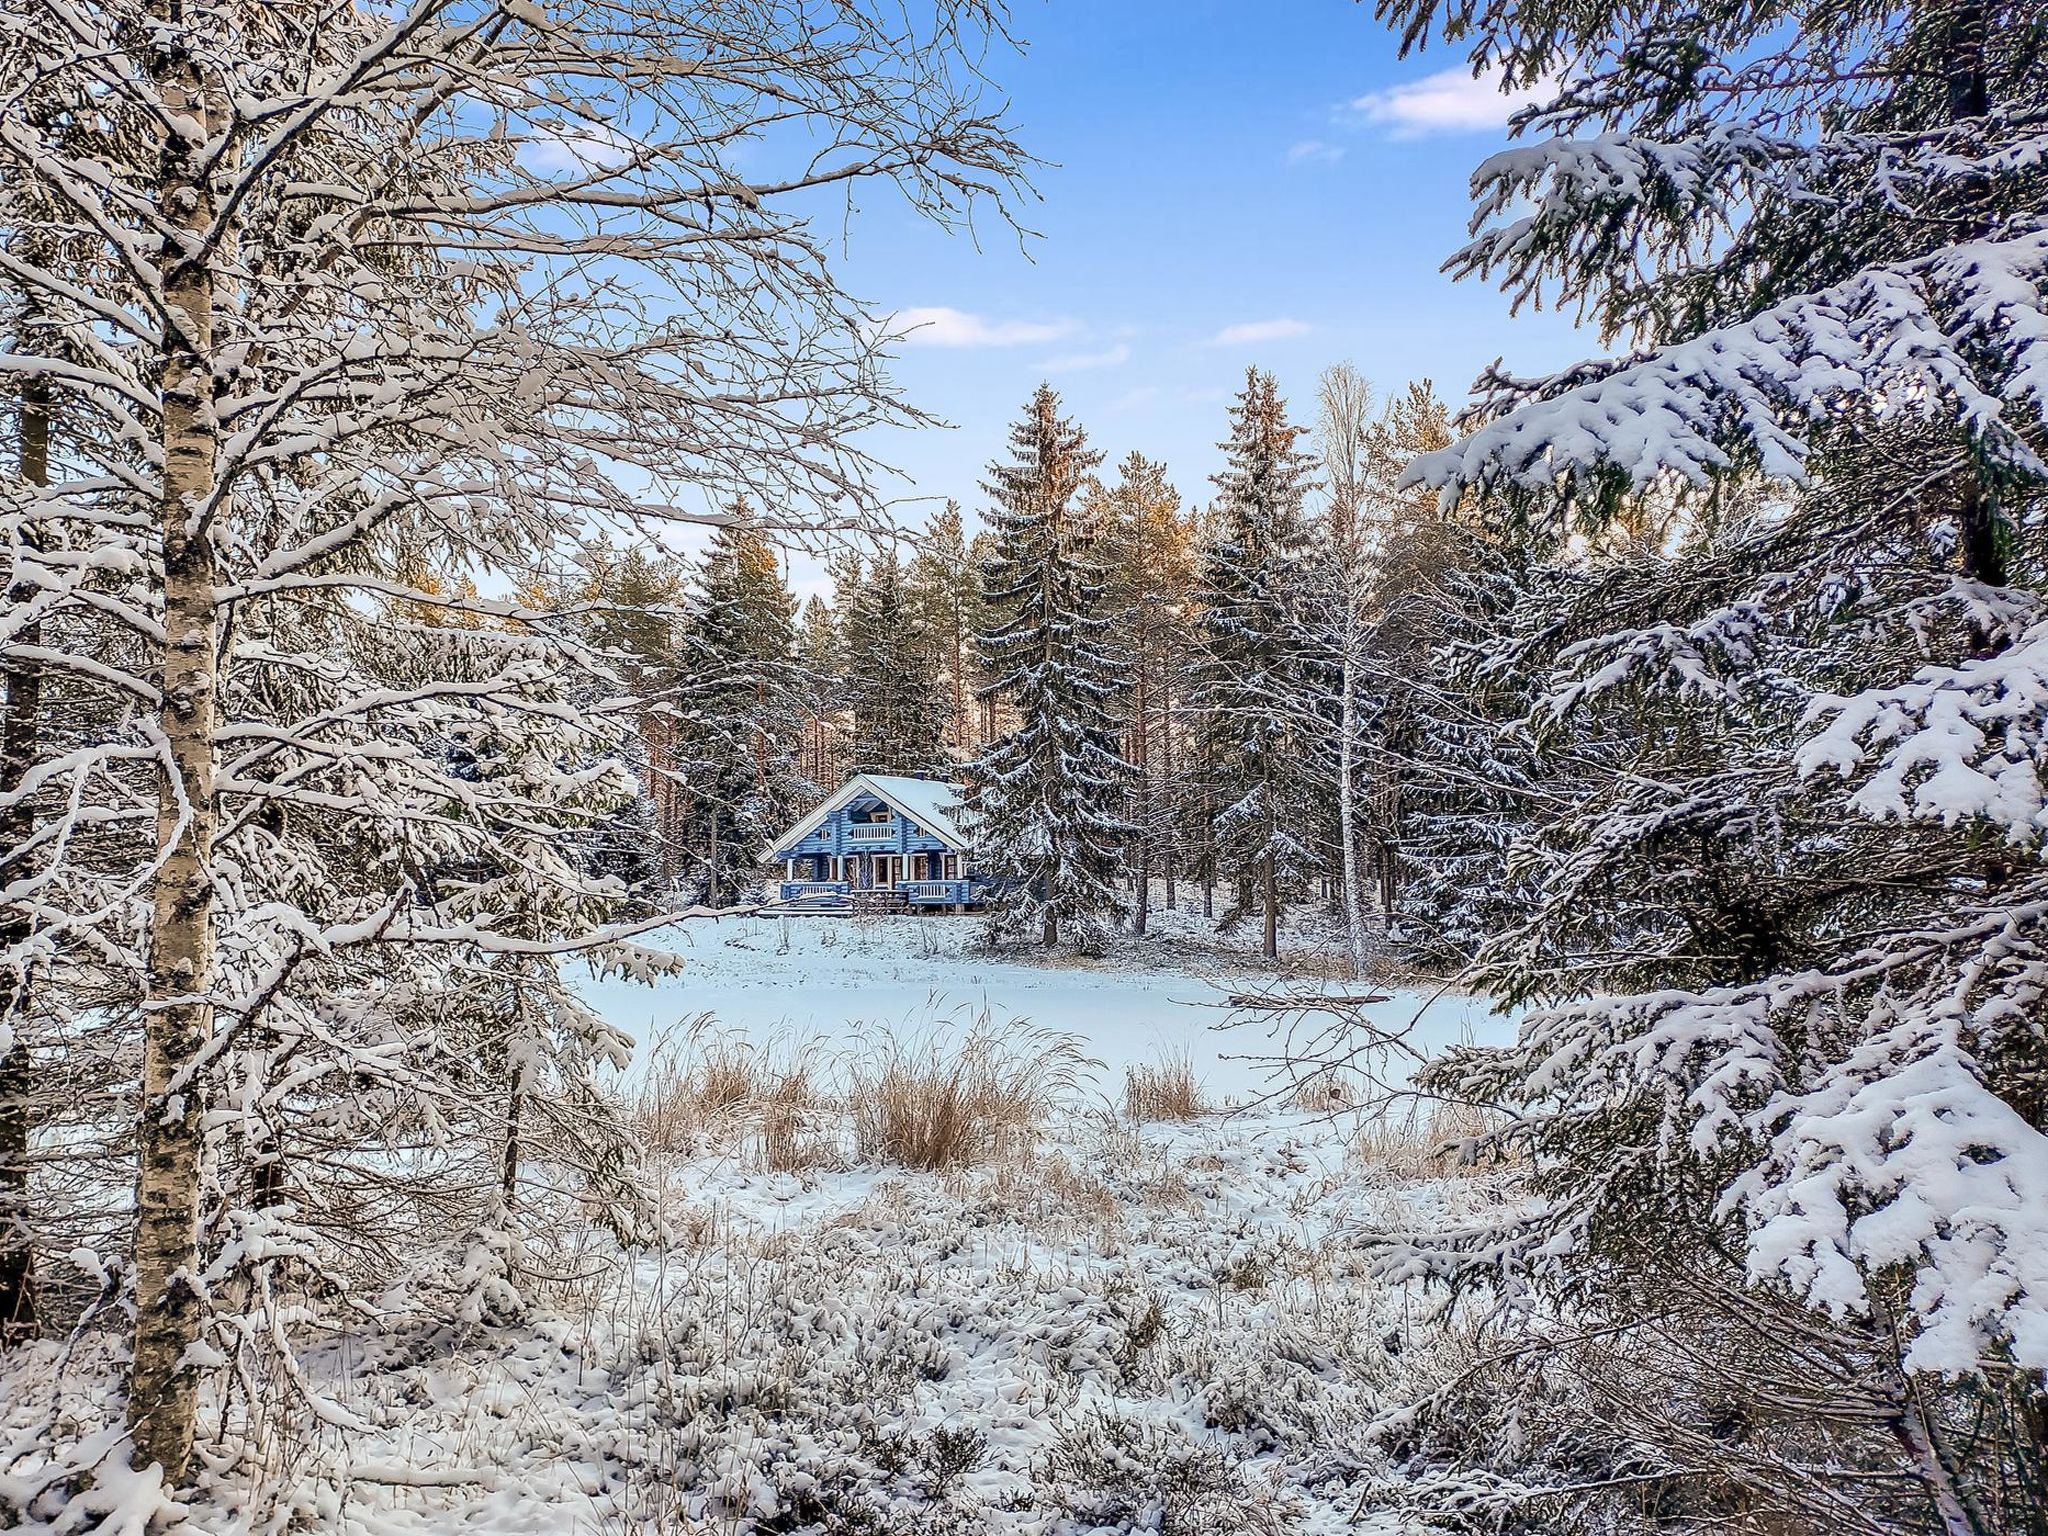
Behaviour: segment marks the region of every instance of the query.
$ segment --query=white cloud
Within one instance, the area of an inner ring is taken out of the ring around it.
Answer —
[[[616,171],[628,164],[639,150],[633,139],[603,124],[591,123],[540,129],[518,146],[518,159],[529,172],[536,175],[582,174]]]
[[[1040,366],[1048,373],[1086,370],[1119,366],[1130,359],[1132,349],[1125,343],[1119,342],[1104,351],[1064,354],[1047,360]]]
[[[1073,321],[1036,322],[1016,320],[995,320],[942,305],[901,309],[887,318],[879,329],[884,338],[904,345],[955,348],[1006,347],[1055,341],[1071,335],[1077,328]]]
[[[1333,163],[1343,158],[1344,148],[1315,138],[1294,143],[1286,152],[1286,162],[1291,165],[1306,163]]]
[[[1234,347],[1296,338],[1309,334],[1314,328],[1301,320],[1289,318],[1275,319],[1239,323],[1224,327],[1205,343],[1211,347]]]
[[[1451,68],[1411,82],[1364,94],[1348,104],[1349,111],[1370,124],[1386,127],[1398,138],[1501,128],[1523,106],[1547,100],[1556,90],[1552,81],[1504,92],[1498,71],[1490,70],[1476,78],[1463,68]]]

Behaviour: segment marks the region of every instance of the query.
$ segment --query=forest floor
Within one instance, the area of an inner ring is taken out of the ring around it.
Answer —
[[[625,1254],[592,1230],[564,1233],[523,1311],[461,1323],[401,1295],[381,1299],[398,1321],[302,1351],[288,1432],[213,1432],[190,1528],[210,1532],[307,1528],[365,1536],[425,1533],[795,1533],[1260,1536],[1406,1532],[1404,1478],[1380,1419],[1449,1381],[1474,1357],[1457,1313],[1373,1273],[1375,1241],[1401,1231],[1446,1229],[1517,1198],[1510,1174],[1452,1167],[1432,1149],[1456,1125],[1374,1110],[1349,1087],[1315,1101],[1266,1092],[1251,1063],[1217,1045],[1212,993],[1269,975],[1210,953],[1182,963],[1048,966],[977,953],[974,924],[738,921],[694,926],[686,970],[624,1022],[656,1043],[634,1086],[668,1234],[659,1249]],[[111,1442],[116,1361],[53,1343],[18,1352],[0,1381],[0,1434],[58,1421],[84,1455]],[[904,1114],[926,1127],[958,1046],[987,1058],[957,1146],[921,1169]],[[59,1528],[141,1534],[149,1493],[115,1476],[99,1484],[95,1520]],[[1493,1028],[1476,1003],[1435,1020],[1441,1037]]]

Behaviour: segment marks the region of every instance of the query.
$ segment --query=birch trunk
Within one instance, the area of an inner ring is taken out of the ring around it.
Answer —
[[[5,1011],[0,1023],[9,1037],[0,1046],[0,1170],[0,1346],[36,1337],[39,1313],[32,1232],[29,1148],[33,1076],[24,1024],[32,1008],[34,980],[25,956],[9,981]],[[41,675],[34,662],[22,660],[9,667],[5,682],[4,725],[0,725],[0,789],[15,790],[36,758],[40,733]],[[39,487],[47,484],[51,401],[47,379],[29,377],[21,385],[18,462],[24,484]],[[0,821],[0,841],[10,853],[25,847],[35,828],[32,810],[26,803],[11,807]],[[9,910],[0,926],[0,944],[21,945],[31,936],[25,915]],[[29,649],[41,644],[41,624],[24,625],[17,641]],[[11,608],[33,600],[33,588],[19,583],[7,596]],[[24,878],[26,868],[8,868],[5,881]]]
[[[165,642],[161,665],[163,756],[159,770],[158,872],[153,883],[144,1016],[143,1101],[138,1128],[134,1284],[136,1311],[127,1410],[134,1465],[159,1464],[168,1485],[184,1481],[192,1449],[199,1378],[188,1353],[199,1337],[203,1310],[190,1280],[197,1268],[201,1105],[195,1084],[173,1088],[212,1034],[214,963],[212,848],[216,827],[213,750],[218,662],[216,575],[206,509],[214,492],[219,430],[213,414],[212,343],[213,278],[202,240],[215,210],[198,158],[213,130],[196,63],[172,41],[151,56],[152,71],[168,110],[157,206],[184,241],[167,240],[162,254],[167,318],[161,377],[163,478],[160,510],[163,545]],[[174,4],[162,13],[163,35],[175,41],[187,25]]]
[[[1339,808],[1342,868],[1341,881],[1352,975],[1355,980],[1366,973],[1366,951],[1356,831],[1355,784],[1357,734],[1356,675],[1356,645],[1346,644],[1341,683],[1339,777]]]

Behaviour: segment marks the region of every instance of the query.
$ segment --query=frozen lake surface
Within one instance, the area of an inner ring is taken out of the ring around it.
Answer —
[[[1101,1089],[1120,1094],[1125,1067],[1184,1053],[1214,1099],[1247,1099],[1265,1091],[1272,1079],[1256,1058],[1274,1054],[1274,1039],[1261,1027],[1222,1028],[1229,996],[1279,987],[1284,979],[1168,936],[1141,947],[1128,940],[1103,960],[1037,963],[1023,956],[992,954],[980,946],[981,924],[974,918],[738,918],[694,921],[649,937],[686,958],[682,973],[654,984],[586,978],[579,990],[601,1013],[643,1043],[656,1041],[709,1014],[719,1029],[757,1039],[833,1047],[881,1031],[920,1039],[967,1029],[984,1014],[999,1026],[1014,1019],[1078,1037],[1086,1054],[1102,1062]],[[1484,998],[1293,978],[1289,987],[1392,994],[1363,1012],[1380,1030],[1405,1030],[1412,1046],[1426,1054],[1463,1040],[1506,1041],[1513,1031]],[[1399,1058],[1384,1060],[1388,1075],[1403,1075]]]

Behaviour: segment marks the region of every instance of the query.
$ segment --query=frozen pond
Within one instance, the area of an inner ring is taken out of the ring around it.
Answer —
[[[1243,1098],[1258,1094],[1268,1079],[1255,1058],[1273,1053],[1270,1036],[1258,1028],[1219,1029],[1229,996],[1278,985],[1280,979],[1198,958],[1147,965],[1124,958],[1054,965],[992,955],[978,946],[980,923],[973,918],[802,918],[700,919],[652,937],[686,957],[685,971],[651,986],[630,981],[585,979],[579,990],[603,1015],[645,1043],[711,1014],[720,1028],[754,1038],[833,1045],[882,1030],[919,1038],[968,1027],[984,1012],[999,1024],[1015,1019],[1080,1038],[1086,1054],[1103,1062],[1104,1091],[1119,1093],[1125,1066],[1185,1052],[1212,1097]],[[1378,1029],[1406,1029],[1410,1043],[1426,1053],[1463,1040],[1505,1041],[1512,1030],[1481,998],[1399,991],[1363,1011]],[[1297,982],[1354,992],[1350,984]]]

